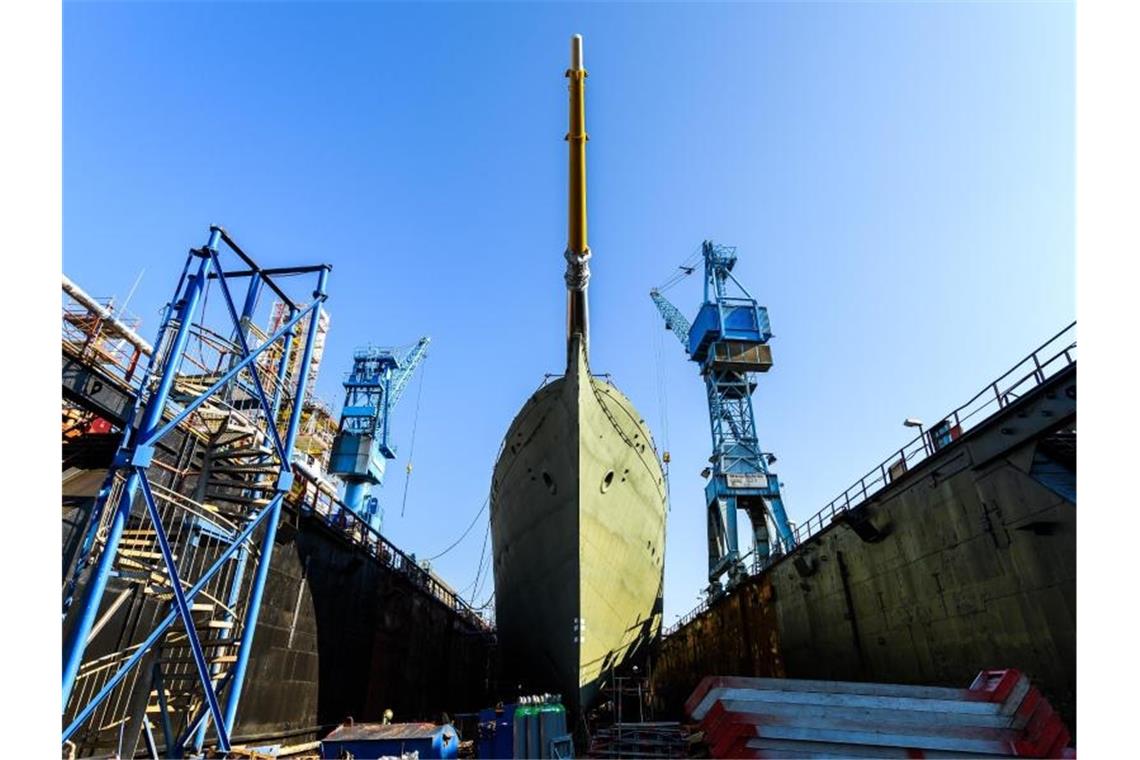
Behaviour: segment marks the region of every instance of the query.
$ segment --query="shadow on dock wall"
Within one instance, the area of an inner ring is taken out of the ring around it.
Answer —
[[[485,704],[491,665],[491,641],[431,595],[415,587],[407,578],[376,562],[316,520],[302,518],[302,527],[290,543],[279,545],[275,551],[234,739],[293,736],[299,741],[321,735],[350,716],[357,722],[380,722],[385,709],[392,709],[396,721],[437,720],[443,711],[475,710]]]

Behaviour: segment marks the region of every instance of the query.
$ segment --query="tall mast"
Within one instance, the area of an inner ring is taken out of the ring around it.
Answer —
[[[575,334],[580,335],[584,350],[588,345],[588,322],[587,287],[590,274],[588,263],[591,255],[587,240],[586,179],[585,147],[588,137],[585,130],[585,80],[587,73],[583,66],[582,35],[574,35],[571,39],[571,64],[565,75],[569,80],[569,130],[566,136],[569,146],[568,240],[565,255],[567,266],[565,277],[568,295],[567,340],[570,348]]]

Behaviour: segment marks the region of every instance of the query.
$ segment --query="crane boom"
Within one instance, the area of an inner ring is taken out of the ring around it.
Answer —
[[[666,328],[672,331],[678,337],[687,353],[691,325],[682,313],[656,289],[650,290],[650,296],[664,319]]]
[[[430,343],[430,337],[424,336],[413,346],[412,346],[400,361],[400,366],[392,383],[390,394],[390,406],[394,408],[402,396],[414,372],[426,357],[427,348]]]

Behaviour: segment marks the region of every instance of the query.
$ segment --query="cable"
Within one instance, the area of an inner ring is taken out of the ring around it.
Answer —
[[[470,604],[473,604],[480,586],[480,580],[485,577],[483,573],[487,557],[487,545],[490,527],[490,523],[488,522],[480,555],[480,559],[475,578],[473,582],[465,587],[459,594],[462,597],[467,591],[471,590],[470,599]]]
[[[413,468],[413,459],[416,436],[424,379],[426,372],[426,356],[424,356],[424,360],[420,370],[420,374],[418,382],[417,397],[416,402],[407,463],[406,466],[406,474],[401,509],[401,517],[404,517],[411,473]]]
[[[655,336],[653,341],[657,374],[657,388],[662,446],[662,460],[666,489],[666,500],[667,510],[671,511],[671,486],[669,476],[670,449],[669,440],[668,413],[667,380],[665,376],[665,366],[663,356],[663,331],[654,330]],[[656,322],[657,310],[654,306],[654,317]]]
[[[491,576],[491,564],[489,561],[486,567],[487,571],[483,573],[482,578],[477,587],[476,587],[471,595],[472,605],[482,590],[483,586],[486,582],[487,578]],[[490,526],[488,522],[488,534]]]
[[[690,275],[694,273],[698,259],[702,254],[703,248],[700,246],[678,266],[679,271],[675,273],[662,284],[655,289],[659,292],[663,292],[671,288]]]
[[[449,552],[454,548],[465,538],[476,523],[479,517],[486,508],[489,502],[489,493],[484,501],[482,506],[476,514],[474,518],[461,535],[451,544],[439,553],[433,556],[427,558],[427,561],[433,561],[443,556]]]
[[[486,609],[493,603],[495,599],[495,594],[493,589],[491,593],[485,602],[481,605],[477,607],[472,606],[472,610],[477,612],[482,611]]]

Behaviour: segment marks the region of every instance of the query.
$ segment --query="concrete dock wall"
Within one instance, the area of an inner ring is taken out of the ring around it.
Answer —
[[[303,518],[302,528],[290,543],[276,547],[234,737],[306,736],[318,728],[327,729],[351,716],[357,722],[380,722],[385,709],[393,709],[396,721],[438,719],[441,711],[474,710],[485,705],[490,669],[490,640],[438,600],[343,539],[318,520]]]

